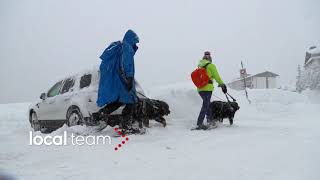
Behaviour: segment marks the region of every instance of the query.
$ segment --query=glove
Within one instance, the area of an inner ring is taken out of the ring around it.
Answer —
[[[133,49],[135,53],[138,49],[138,46],[136,44],[132,46],[134,47],[133,48]]]
[[[222,88],[222,91],[225,95],[227,92],[227,88],[225,84],[220,84],[222,85],[218,85]]]
[[[131,90],[133,87],[133,78],[132,77],[128,77],[127,80],[126,84],[128,91],[132,91]]]

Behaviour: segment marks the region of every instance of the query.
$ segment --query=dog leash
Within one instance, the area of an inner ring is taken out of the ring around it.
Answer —
[[[226,98],[228,102],[232,102],[229,100],[229,97],[235,102],[237,100],[234,98],[229,93],[225,93]],[[213,94],[213,96],[222,101],[225,101],[221,98],[217,96],[216,96]],[[230,96],[228,97],[228,96]]]
[[[230,101],[227,95],[227,93],[225,93],[226,98],[229,103],[230,103]]]
[[[229,93],[225,93],[226,97],[228,101],[229,102],[230,102],[228,96],[233,100],[234,103],[236,100],[236,99],[232,97]]]
[[[225,93],[234,101],[236,101],[236,99],[232,97],[229,93]]]

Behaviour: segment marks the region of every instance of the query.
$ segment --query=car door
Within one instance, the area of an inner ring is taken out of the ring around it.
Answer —
[[[39,106],[39,110],[38,115],[39,120],[53,120],[56,115],[55,114],[55,109],[57,105],[55,102],[56,101],[56,97],[59,95],[61,87],[62,87],[63,81],[60,81],[50,88],[47,94],[45,99],[37,106]]]
[[[59,95],[56,97],[55,102],[58,106],[53,110],[55,110],[54,114],[56,115],[55,119],[60,120],[65,120],[66,118],[67,111],[71,103],[72,98],[74,94],[74,93],[72,90],[73,87],[75,83],[75,79],[71,77],[72,78],[67,78],[64,82]]]

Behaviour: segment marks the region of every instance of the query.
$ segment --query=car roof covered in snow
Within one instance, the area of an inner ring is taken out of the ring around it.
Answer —
[[[65,80],[69,78],[80,78],[82,76],[86,74],[92,74],[96,72],[99,72],[99,66],[95,65],[96,66],[93,66],[90,68],[83,69],[79,71],[76,73],[71,74],[63,76],[61,79],[61,77],[56,80],[55,82],[57,82]]]

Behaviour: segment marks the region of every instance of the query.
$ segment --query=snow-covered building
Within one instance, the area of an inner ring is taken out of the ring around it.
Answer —
[[[320,90],[320,47],[312,46],[307,50],[304,65],[304,70],[298,69],[298,73],[296,85],[297,90],[300,92],[306,89],[316,90]]]
[[[241,77],[227,84],[232,89],[239,90],[243,90],[245,86],[244,85],[245,83],[247,88],[256,89],[268,89],[277,88],[276,77],[277,79],[278,74],[269,71],[265,71],[254,75],[245,75],[245,77]]]

